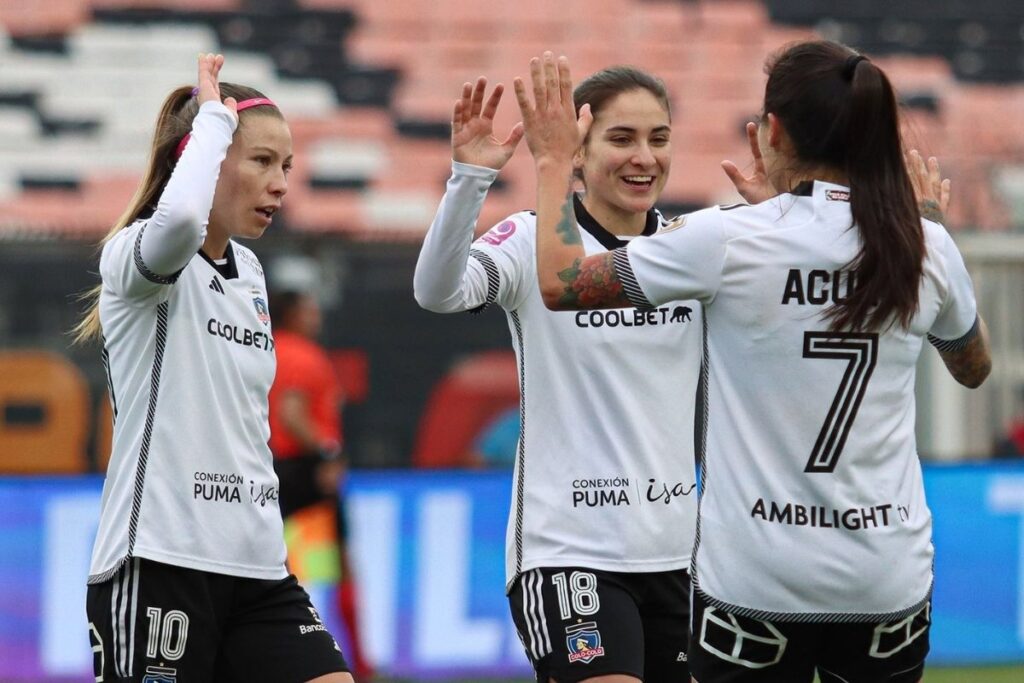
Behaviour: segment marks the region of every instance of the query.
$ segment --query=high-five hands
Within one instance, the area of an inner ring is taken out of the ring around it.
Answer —
[[[545,52],[542,58],[531,58],[530,67],[533,96],[532,103],[521,78],[514,79],[514,88],[522,117],[527,143],[537,165],[547,161],[570,161],[584,139],[593,121],[589,105],[583,105],[577,119],[573,98],[573,88],[568,59],[563,55],[556,60],[551,52]]]
[[[928,158],[927,163],[918,151],[914,149],[909,152],[905,159],[907,170],[923,217],[938,222],[944,222],[950,199],[951,183],[949,179],[942,179],[937,158],[933,156]]]
[[[221,101],[219,82],[219,74],[224,62],[224,55],[208,53],[198,55],[198,77],[197,81],[198,89],[197,98],[200,106],[209,101]],[[237,103],[234,98],[229,97],[223,100],[223,104],[237,117]]]
[[[463,85],[461,98],[456,101],[453,109],[451,142],[454,161],[499,170],[510,160],[523,136],[524,131],[522,122],[515,124],[504,141],[499,141],[493,134],[494,117],[505,87],[498,83],[484,104],[484,98],[487,82],[486,78],[480,76],[474,85],[468,82]]]
[[[721,162],[721,166],[743,199],[750,204],[756,204],[776,196],[778,192],[768,178],[758,141],[758,125],[749,121],[746,125],[747,136],[754,162],[754,167],[751,175],[745,176],[735,163],[728,160]]]

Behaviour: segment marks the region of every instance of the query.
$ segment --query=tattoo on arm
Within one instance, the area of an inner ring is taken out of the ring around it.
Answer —
[[[632,305],[629,300],[617,272],[612,251],[583,259],[577,258],[571,267],[559,272],[559,279],[565,283],[564,292],[559,301],[568,308],[609,308],[628,307]]]
[[[939,223],[944,223],[945,219],[944,214],[938,202],[933,199],[924,199],[920,202],[919,207],[921,216],[929,220]]]
[[[979,333],[962,349],[958,351],[940,351],[940,356],[952,376],[960,383],[970,388],[977,388],[991,372],[991,357],[987,342],[983,334]]]
[[[582,244],[582,240],[579,234],[573,204],[574,193],[572,189],[572,180],[570,180],[570,188],[562,207],[561,216],[555,230],[564,245],[575,245]]]

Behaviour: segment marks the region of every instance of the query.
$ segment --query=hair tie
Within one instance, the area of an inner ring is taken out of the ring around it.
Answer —
[[[249,108],[260,106],[278,106],[271,100],[264,97],[245,99],[237,103],[236,110],[237,114]],[[179,160],[191,136],[191,133],[187,133],[179,142],[172,157],[176,160]],[[193,96],[198,92],[198,88],[193,88]]]
[[[859,54],[854,54],[846,59],[843,68],[842,74],[845,80],[850,81],[853,79],[857,65],[862,61],[869,60],[866,56]]]

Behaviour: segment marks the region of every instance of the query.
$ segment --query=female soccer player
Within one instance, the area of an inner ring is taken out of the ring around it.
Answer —
[[[290,131],[276,105],[254,89],[217,81],[224,57],[207,54],[199,57],[198,88],[180,87],[170,94],[159,113],[148,171],[133,201],[107,237],[100,258],[101,283],[94,307],[78,328],[79,339],[101,336],[115,418],[113,449],[103,493],[101,517],[90,570],[87,604],[97,681],[281,681],[352,682],[343,658],[300,585],[287,573],[277,483],[268,446],[267,398],[276,367],[263,271],[255,255],[234,238],[259,238],[268,228],[285,195],[292,154]]]
[[[579,242],[570,190],[575,146],[590,117],[585,111],[577,124],[567,60],[546,55],[531,62],[533,99],[518,78],[515,85],[538,175],[538,276],[545,303],[555,309],[648,307],[691,296],[705,304],[706,334],[697,435],[703,485],[693,563],[694,601],[689,659],[693,678],[701,683],[764,681],[811,682],[816,671],[824,682],[919,681],[927,652],[932,571],[931,517],[926,503],[914,437],[914,369],[925,339],[937,347],[953,377],[969,387],[979,386],[991,369],[986,329],[977,312],[971,281],[954,243],[941,225],[921,218],[903,158],[894,93],[884,73],[868,59],[837,43],[805,42],[787,47],[770,61],[761,124],[755,130],[762,161],[757,168],[782,194],[754,205],[695,212],[678,228],[603,254],[588,255]],[[934,197],[945,189],[915,157],[917,181]],[[586,302],[574,295],[582,288],[591,294]]]
[[[492,136],[493,118],[503,91],[499,84],[485,101],[485,79],[464,86],[453,115],[453,175],[423,245],[415,273],[415,296],[422,307],[438,312],[477,311],[496,303],[505,310],[519,367],[521,421],[506,549],[506,578],[513,617],[539,681],[674,682],[688,679],[686,652],[689,599],[688,567],[696,514],[695,469],[692,432],[701,343],[701,307],[692,301],[675,300],[653,309],[559,313],[546,310],[536,283],[534,213],[514,213],[473,243],[474,228],[488,188],[512,154],[523,132],[517,125],[503,142]],[[661,82],[636,68],[614,67],[594,74],[575,89],[576,106],[589,105],[596,118],[589,136],[575,152],[571,169],[586,192],[573,198],[586,253],[606,254],[642,234],[653,234],[671,227],[654,208],[671,166],[671,119],[668,98]],[[580,290],[575,296],[589,304],[590,292]]]

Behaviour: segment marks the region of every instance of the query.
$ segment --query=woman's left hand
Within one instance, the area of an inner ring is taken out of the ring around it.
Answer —
[[[532,103],[521,78],[514,79],[514,88],[522,117],[528,146],[537,164],[547,161],[570,161],[586,136],[593,119],[588,105],[583,106],[577,119],[573,97],[573,89],[568,59],[564,56],[558,57],[557,64],[552,52],[545,52],[542,58],[531,58],[530,66],[533,95]]]
[[[928,158],[927,163],[918,151],[914,149],[909,151],[906,161],[907,170],[923,217],[938,222],[944,222],[950,199],[951,182],[948,178],[942,180],[937,158],[933,156]]]

